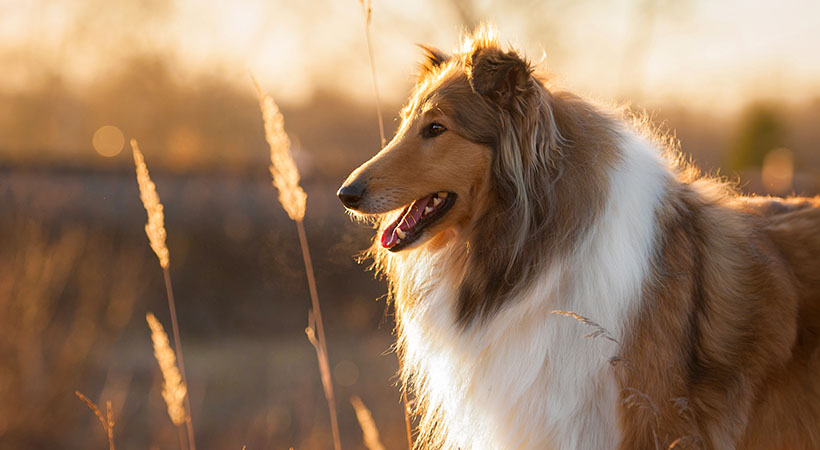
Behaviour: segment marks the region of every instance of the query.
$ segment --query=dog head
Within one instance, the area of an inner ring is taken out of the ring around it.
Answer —
[[[609,172],[619,157],[619,125],[615,116],[568,92],[549,90],[545,81],[534,74],[530,63],[515,51],[500,48],[493,29],[481,28],[464,41],[460,51],[450,55],[428,47],[415,88],[401,115],[402,122],[395,137],[384,149],[350,175],[337,194],[353,215],[376,219],[380,234],[370,253],[377,269],[384,270],[394,287],[412,272],[400,265],[405,251],[421,248],[435,251],[445,248],[465,250],[456,308],[459,321],[465,325],[477,317],[487,317],[532,280],[535,274],[573,249],[603,210],[608,193]]]
[[[379,241],[383,248],[395,252],[429,244],[443,243],[449,237],[469,230],[486,209],[494,196],[497,200],[518,203],[526,196],[526,175],[523,169],[539,157],[534,150],[520,152],[520,145],[504,142],[514,127],[518,133],[523,132],[517,125],[546,91],[534,77],[529,63],[516,52],[501,50],[490,31],[470,38],[463,52],[450,55],[430,47],[422,47],[425,53],[416,87],[401,114],[401,124],[393,140],[375,156],[350,174],[337,193],[344,205],[355,214],[377,216],[381,224]]]

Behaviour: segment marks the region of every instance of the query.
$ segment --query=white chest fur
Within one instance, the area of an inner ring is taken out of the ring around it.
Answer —
[[[619,392],[609,361],[618,351],[616,344],[606,339],[584,337],[592,331],[576,320],[551,313],[555,310],[571,311],[600,323],[616,340],[622,335],[630,312],[639,306],[641,285],[648,267],[655,234],[655,212],[669,175],[655,148],[648,142],[627,132],[623,140],[623,158],[610,175],[610,193],[604,213],[568,260],[554,261],[528,289],[487,320],[462,329],[455,323],[454,307],[459,275],[456,252],[452,248],[428,259],[423,268],[415,261],[405,282],[418,282],[414,291],[423,293],[423,298],[412,307],[401,311],[401,343],[404,349],[405,371],[413,374],[417,394],[426,406],[421,425],[421,439],[429,440],[435,447],[469,449],[603,449],[616,447],[619,439],[616,412]]]

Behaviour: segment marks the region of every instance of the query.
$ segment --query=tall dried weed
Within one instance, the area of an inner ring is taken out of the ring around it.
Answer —
[[[266,139],[270,147],[271,164],[270,169],[274,185],[279,192],[279,200],[288,215],[296,223],[312,304],[312,310],[309,317],[308,336],[316,351],[324,390],[330,415],[334,449],[341,450],[340,436],[335,405],[335,398],[330,369],[323,323],[314,272],[303,222],[305,214],[307,196],[299,184],[300,176],[296,165],[292,157],[289,138],[284,130],[284,118],[274,100],[263,92],[257,82],[253,79],[263,117]]]
[[[162,268],[169,268],[169,252],[166,243],[166,231],[164,225],[164,209],[156,190],[156,186],[151,179],[141,151],[136,140],[132,138],[131,143],[136,170],[136,175],[140,193],[140,197],[148,216],[148,220],[145,226],[145,230],[150,242],[151,247],[158,258]]]
[[[151,179],[142,154],[136,140],[132,138],[131,145],[135,163],[137,180],[140,191],[140,197],[148,215],[148,219],[145,229],[151,246],[158,258],[163,271],[164,281],[169,308],[177,360],[183,385],[188,386],[183,357],[174,297],[170,274],[170,257],[166,242],[166,231],[164,225],[164,217],[163,206],[157,193],[155,185]],[[192,450],[196,449],[190,402],[188,395],[183,395],[185,415],[183,415],[186,426],[187,439],[188,447]],[[171,414],[169,404],[169,415]]]
[[[263,116],[266,139],[270,148],[270,158],[271,162],[270,169],[273,184],[279,192],[279,201],[291,219],[298,222],[304,219],[307,195],[300,185],[300,175],[291,153],[291,142],[284,128],[284,117],[273,99],[262,91],[255,79],[253,79]]]
[[[385,450],[385,448],[381,442],[378,430],[373,419],[372,414],[359,397],[354,395],[349,399],[355,411],[357,419],[363,432],[365,446],[370,450]]]
[[[106,413],[104,416],[103,414],[95,403],[94,403],[79,391],[75,391],[75,395],[82,401],[92,410],[99,420],[103,428],[106,433],[109,445],[109,450],[115,450],[114,437],[114,428],[115,424],[113,416],[112,408],[110,400],[106,402]]]
[[[370,29],[372,18],[371,0],[358,0],[363,10],[364,16],[365,35],[368,49],[368,53],[374,90],[380,137],[380,144],[383,149],[387,142],[385,136],[383,114],[381,108],[381,103],[378,82],[376,66],[374,53]],[[409,450],[413,448],[412,428],[410,416],[411,414],[408,404],[407,392],[406,388],[402,385],[401,393],[405,424],[406,437]],[[401,366],[403,362],[398,354],[399,372],[402,372]]]
[[[371,73],[373,81],[374,90],[380,136],[380,144],[382,148],[386,145],[386,140],[384,128],[380,97],[374,53],[370,30],[372,15],[371,0],[361,0],[359,1],[364,13],[364,20],[366,39],[368,50]]]

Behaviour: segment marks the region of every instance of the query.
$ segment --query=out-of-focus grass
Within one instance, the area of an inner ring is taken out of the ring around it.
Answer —
[[[129,321],[136,301],[144,293],[140,279],[145,274],[139,250],[123,247],[111,237],[98,234],[95,230],[78,226],[67,226],[53,231],[26,218],[19,218],[5,228],[6,238],[0,241],[0,319],[0,399],[0,436],[8,443],[28,443],[33,437],[36,442],[58,442],[67,421],[76,420],[78,404],[66,401],[75,388],[83,384],[88,360],[113,351],[112,345]]]
[[[142,230],[144,215],[132,174],[66,173],[1,173],[0,206],[14,214],[0,218],[0,232],[14,239],[0,239],[0,352],[0,392],[6,400],[0,413],[0,447],[85,449],[105,446],[106,436],[96,419],[72,394],[77,388],[100,406],[110,399],[117,425],[115,435],[118,449],[179,446],[176,431],[169,421],[144,316],[149,310],[168,323],[160,269]],[[291,222],[271,198],[270,179],[240,182],[219,178],[179,178],[160,173],[158,179],[167,208],[168,244],[175,256],[178,299],[197,436],[209,448],[323,448],[330,440],[330,431],[314,351],[303,335],[308,296]],[[389,319],[383,319],[384,303],[376,301],[383,289],[350,257],[366,244],[369,232],[349,223],[344,215],[313,215],[307,231],[316,242],[318,286],[330,286],[323,307],[335,319],[328,330],[330,365],[340,399],[359,394],[371,410],[388,449],[404,445],[402,412],[394,384],[395,356],[384,354],[392,343]],[[338,406],[343,448],[361,448],[363,438],[352,407],[345,401]],[[28,310],[39,324],[23,334],[23,307],[37,304]],[[319,203],[331,187],[306,186]],[[18,360],[40,362],[38,371],[22,366]],[[225,232],[237,223],[244,216],[241,232]],[[199,207],[208,209],[210,220],[201,221]]]

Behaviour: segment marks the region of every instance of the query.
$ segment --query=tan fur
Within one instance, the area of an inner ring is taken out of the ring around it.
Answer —
[[[789,360],[796,334],[798,293],[791,270],[766,232],[761,219],[736,209],[742,204],[724,192],[705,192],[700,182],[685,184],[675,182],[659,216],[660,244],[650,280],[644,287],[644,308],[631,327],[632,331],[623,344],[622,362],[617,369],[623,390],[621,424],[625,434],[622,449],[667,447],[677,439],[679,448],[730,448],[747,436],[757,436],[762,430],[747,427],[753,411],[758,407],[757,398],[769,388],[772,374],[782,371]],[[801,436],[811,441],[814,426],[802,430]],[[767,440],[778,430],[765,431]],[[787,443],[798,443],[792,435]]]
[[[622,438],[620,449],[699,448],[820,449],[820,199],[746,198],[671,161],[669,179],[656,219],[655,249],[639,300],[613,362],[613,373],[621,390],[618,420]],[[549,263],[572,252],[601,214],[609,196],[608,174],[621,158],[617,133],[622,119],[569,93],[551,90],[515,52],[502,50],[494,40],[479,32],[454,56],[425,46],[426,58],[395,138],[386,148],[351,174],[346,183],[361,182],[367,185],[365,201],[357,212],[375,216],[381,230],[396,216],[396,210],[434,191],[452,191],[459,196],[454,208],[411,249],[391,254],[375,243],[371,251],[377,269],[386,274],[397,309],[399,346],[403,345],[402,316],[424,298],[423,284],[401,268],[425,264],[429,254],[448,247],[450,256],[443,278],[459,286],[456,315],[461,326],[479,326],[507,304]],[[445,125],[447,132],[433,139],[424,139],[419,131],[433,120]],[[436,423],[423,424],[422,437],[434,436]],[[404,373],[405,380],[412,385],[413,374]]]

